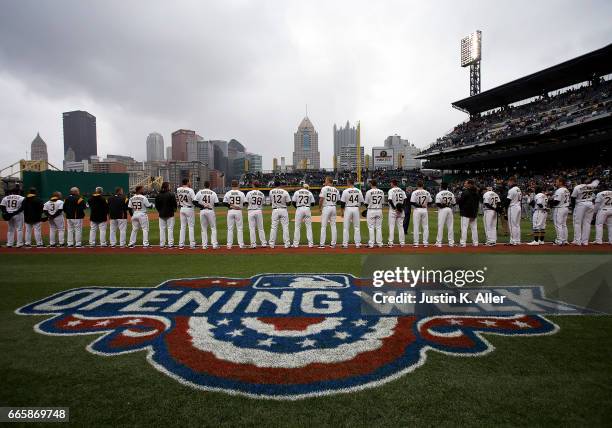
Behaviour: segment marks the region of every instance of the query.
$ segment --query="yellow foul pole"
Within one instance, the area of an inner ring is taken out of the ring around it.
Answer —
[[[360,128],[360,121],[358,121],[357,126],[356,138],[357,152],[356,167],[357,165],[357,183],[361,183],[362,179],[362,175],[361,154]]]

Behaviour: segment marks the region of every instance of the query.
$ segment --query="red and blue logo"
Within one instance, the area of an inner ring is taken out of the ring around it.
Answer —
[[[483,335],[535,336],[555,333],[559,328],[542,315],[554,313],[577,313],[579,308],[546,299],[539,287],[501,288],[488,290],[508,298],[504,313],[493,312],[489,304],[430,305],[406,314],[364,312],[364,289],[372,290],[371,281],[343,274],[265,274],[246,279],[202,278],[169,280],[154,288],[114,287],[86,287],[64,291],[18,309],[16,313],[23,315],[53,315],[35,326],[35,330],[46,335],[99,335],[86,349],[98,355],[109,356],[146,350],[148,360],[156,369],[186,385],[208,391],[219,391],[262,398],[293,399],[360,390],[383,384],[408,373],[424,364],[429,350],[460,356],[477,356],[486,354],[494,349]]]

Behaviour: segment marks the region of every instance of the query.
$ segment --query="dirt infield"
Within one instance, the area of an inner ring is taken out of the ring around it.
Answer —
[[[608,244],[600,245],[578,246],[571,245],[562,247],[549,244],[537,246],[522,245],[514,246],[499,244],[491,247],[485,245],[461,247],[452,247],[444,246],[440,248],[432,245],[426,248],[422,246],[416,248],[411,245],[401,247],[397,245],[392,248],[384,247],[369,248],[362,245],[359,249],[352,245],[345,249],[339,246],[334,248],[326,247],[322,249],[315,247],[300,246],[299,248],[285,248],[281,245],[274,248],[248,248],[240,249],[237,245],[229,249],[223,246],[215,250],[210,247],[205,250],[200,247],[193,249],[186,247],[182,250],[175,247],[171,249],[163,249],[156,246],[151,246],[147,248],[140,246],[133,248],[88,247],[74,248],[0,248],[0,254],[123,254],[205,254],[267,254],[271,255],[278,254],[365,254],[462,254],[466,253],[487,254],[511,254],[551,254],[575,253],[590,254],[610,254],[612,250],[612,245]]]

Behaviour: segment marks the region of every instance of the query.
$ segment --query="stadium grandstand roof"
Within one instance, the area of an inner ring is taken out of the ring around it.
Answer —
[[[529,75],[453,103],[454,107],[471,114],[474,114],[490,110],[552,91],[612,73],[612,43],[607,46]]]

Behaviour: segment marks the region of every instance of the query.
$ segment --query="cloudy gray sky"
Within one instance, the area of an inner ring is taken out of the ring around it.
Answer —
[[[146,135],[154,130],[162,133],[167,145],[173,129],[191,128],[207,139],[239,139],[249,150],[264,155],[264,168],[271,168],[273,156],[292,158],[293,133],[304,115],[305,104],[318,133],[323,167],[331,167],[333,123],[362,120],[362,140],[366,148],[381,144],[386,136],[397,133],[422,148],[466,118],[449,104],[468,95],[468,71],[459,67],[459,39],[477,28],[483,31],[482,86],[483,90],[603,46],[612,42],[612,1],[594,1],[338,1],[229,0],[217,1],[130,1],[0,0],[0,144],[2,167],[24,157],[37,131],[48,142],[51,162],[60,166],[63,155],[61,112],[82,109],[97,116],[99,154],[126,154],[144,160]]]

